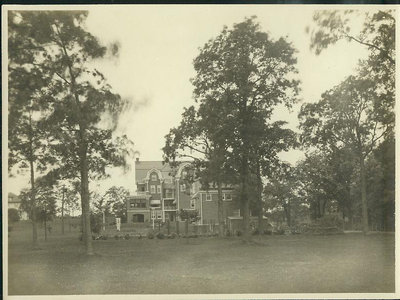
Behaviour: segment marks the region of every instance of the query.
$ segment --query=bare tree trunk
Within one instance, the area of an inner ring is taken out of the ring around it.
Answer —
[[[249,228],[250,215],[249,202],[247,197],[246,197],[244,202],[243,203],[243,237],[245,241],[249,241],[251,240],[251,236]]]
[[[249,205],[248,192],[248,170],[248,155],[246,152],[243,157],[241,169],[241,198],[243,213],[243,222],[242,226],[243,232],[243,239],[246,241],[250,241],[251,237],[249,229],[250,213]]]
[[[34,169],[34,165],[32,160],[30,160],[30,171],[31,191],[30,197],[31,199],[31,211],[32,231],[32,242],[33,248],[38,248],[38,243],[37,224],[36,216],[37,212],[36,206],[35,191],[35,182]]]
[[[79,147],[80,153],[80,164],[81,186],[81,199],[82,205],[83,227],[83,239],[85,243],[87,255],[93,255],[93,251],[91,233],[90,214],[89,191],[88,169],[87,154],[87,149],[86,134],[85,129],[81,127],[80,130],[81,138]]]
[[[258,206],[258,227],[259,235],[262,235],[264,231],[263,211],[262,192],[262,184],[261,173],[260,164],[258,161],[257,166],[257,186]]]
[[[221,182],[219,179],[217,184],[218,186],[218,203],[217,201],[218,209],[218,215],[219,231],[218,233],[221,238],[224,234],[223,214],[223,213],[222,188]]]
[[[176,233],[179,237],[180,232],[179,227],[179,222],[177,217],[176,220]]]
[[[284,208],[285,216],[287,224],[287,225],[290,229],[291,225],[291,221],[290,206],[290,201],[289,204],[287,204],[283,206]]]
[[[61,215],[61,227],[62,235],[64,235],[64,203],[65,191],[63,188],[62,200]]]
[[[366,181],[365,168],[363,155],[361,153],[360,160],[360,169],[361,189],[362,210],[363,226],[363,234],[367,234],[369,230],[368,219],[367,197],[366,188]]]
[[[44,237],[46,242],[47,240],[47,219],[46,221],[47,217],[46,212],[46,208],[45,206],[44,215]]]

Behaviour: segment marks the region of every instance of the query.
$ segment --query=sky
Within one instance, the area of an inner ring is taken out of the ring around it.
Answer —
[[[301,83],[300,103],[294,107],[292,112],[288,112],[286,108],[278,107],[274,115],[274,120],[286,120],[290,129],[297,130],[297,114],[302,103],[318,101],[321,93],[337,85],[347,76],[354,72],[358,60],[366,57],[366,49],[359,44],[342,41],[324,51],[318,56],[309,50],[310,38],[305,29],[307,25],[312,25],[312,16],[316,6],[240,5],[165,5],[98,6],[92,5],[89,10],[87,29],[106,45],[116,42],[121,46],[118,57],[97,61],[96,66],[105,76],[115,91],[131,102],[132,107],[130,111],[121,116],[118,134],[126,134],[135,144],[135,150],[140,151],[140,160],[161,160],[164,137],[171,128],[178,125],[184,108],[193,104],[193,87],[190,82],[190,78],[194,77],[193,59],[199,54],[199,50],[209,39],[217,36],[225,24],[229,27],[255,14],[262,30],[269,33],[272,38],[286,37],[298,51],[296,55],[298,60],[297,66]],[[134,175],[133,158],[131,171],[126,172],[116,169],[110,170],[111,177],[105,181],[93,183],[91,188],[103,191],[112,185],[123,186],[133,193],[136,189]],[[9,191],[18,193],[22,186],[28,186],[28,178],[20,176],[9,180]],[[281,154],[281,158],[293,164],[305,156],[301,151],[295,150]]]

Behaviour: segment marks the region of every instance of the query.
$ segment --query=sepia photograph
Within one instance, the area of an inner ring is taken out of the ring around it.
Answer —
[[[24,296],[73,298],[88,295],[116,297],[185,299],[294,298],[396,298],[395,245],[395,134],[396,30],[397,6],[383,5],[134,5],[2,5],[2,105],[3,297],[12,299]]]

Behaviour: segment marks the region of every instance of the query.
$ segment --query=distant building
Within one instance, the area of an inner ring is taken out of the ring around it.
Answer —
[[[137,194],[128,198],[127,203],[127,221],[136,223],[149,222],[155,219],[165,222],[167,220],[174,221],[179,219],[178,213],[181,209],[186,210],[198,210],[200,218],[199,224],[218,224],[218,203],[217,205],[218,194],[216,189],[211,188],[207,190],[202,189],[199,181],[189,185],[185,179],[190,167],[190,163],[182,162],[175,171],[169,165],[159,161],[140,161],[137,159],[135,166],[135,172],[137,188]],[[233,200],[233,189],[227,186],[223,187],[223,211],[224,219],[230,216],[239,216],[240,212],[235,207]]]
[[[26,211],[21,210],[21,202],[20,198],[16,195],[12,193],[9,193],[8,196],[8,209],[14,209],[18,210],[20,217],[21,220],[28,220],[28,215]]]

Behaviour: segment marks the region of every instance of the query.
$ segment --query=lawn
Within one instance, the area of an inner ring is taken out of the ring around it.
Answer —
[[[393,293],[395,285],[394,250],[395,242],[394,234],[375,233],[365,237],[361,234],[357,233],[328,236],[307,236],[303,235],[254,237],[254,243],[245,244],[238,238],[204,238],[153,240],[142,239],[93,241],[95,255],[91,257],[86,256],[77,232],[68,232],[63,236],[53,230],[46,243],[40,235],[40,250],[32,250],[30,246],[30,232],[28,224],[14,226],[9,238],[8,282],[9,295],[98,294],[158,294],[257,293],[343,293],[351,292],[376,293]]]

